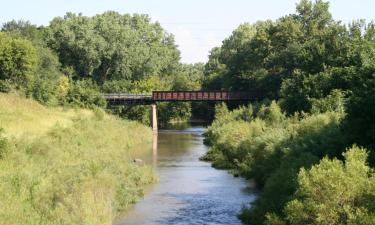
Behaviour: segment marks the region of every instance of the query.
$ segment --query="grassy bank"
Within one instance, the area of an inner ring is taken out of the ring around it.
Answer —
[[[0,224],[14,225],[25,224],[81,224],[100,225],[111,224],[117,212],[125,209],[142,195],[142,185],[155,181],[151,168],[144,166],[137,166],[132,163],[129,151],[132,147],[146,142],[151,144],[152,134],[150,129],[138,123],[121,120],[97,110],[96,111],[52,108],[46,108],[33,101],[10,95],[0,95],[0,125],[3,129],[0,147]]]

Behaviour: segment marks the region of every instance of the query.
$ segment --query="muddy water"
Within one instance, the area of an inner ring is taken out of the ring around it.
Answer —
[[[119,225],[164,224],[176,225],[177,224],[241,224],[236,215],[240,212],[241,207],[254,200],[255,196],[251,183],[240,178],[235,178],[226,171],[222,170],[217,170],[211,167],[210,163],[199,161],[199,157],[207,151],[207,147],[203,143],[203,137],[204,127],[197,126],[181,127],[162,130],[155,137],[154,150],[140,157],[148,163],[153,165],[160,181],[148,189],[144,198],[136,204],[114,224]]]

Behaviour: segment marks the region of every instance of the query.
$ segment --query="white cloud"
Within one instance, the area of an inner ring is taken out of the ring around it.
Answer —
[[[181,52],[181,63],[186,63],[207,62],[208,58],[209,51],[214,47],[221,45],[221,40],[215,38],[213,34],[207,33],[200,33],[199,36],[195,35],[192,31],[187,28],[182,26],[178,26],[172,33],[175,35],[176,43],[179,47],[178,47]]]

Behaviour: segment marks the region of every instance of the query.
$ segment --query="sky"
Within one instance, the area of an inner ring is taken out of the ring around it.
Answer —
[[[229,36],[241,23],[248,22],[253,23],[260,20],[270,19],[274,20],[282,16],[296,12],[295,8],[299,0],[178,0],[61,0],[57,1],[53,0],[0,0],[0,25],[13,19],[18,20],[29,20],[31,23],[39,25],[48,25],[51,20],[57,16],[64,16],[66,12],[83,13],[83,15],[90,16],[110,10],[114,10],[124,14],[127,13],[133,13],[148,14],[155,21],[159,21],[162,26],[169,32],[175,35],[176,43],[181,53],[181,62],[186,63],[206,62],[210,51],[213,47],[220,46],[223,40]],[[375,0],[330,0],[330,10],[335,20],[340,20],[346,23],[359,19],[365,19],[369,22],[375,19]]]

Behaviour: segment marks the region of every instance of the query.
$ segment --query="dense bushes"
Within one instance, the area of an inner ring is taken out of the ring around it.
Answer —
[[[93,81],[88,79],[83,79],[85,80],[80,80],[72,83],[69,88],[65,100],[68,104],[72,104],[73,106],[84,107],[93,107],[95,106],[104,107],[106,106],[106,102],[102,94],[98,85]]]
[[[216,109],[216,119],[206,132],[206,142],[212,146],[204,159],[212,160],[214,166],[229,168],[235,173],[253,179],[262,188],[262,192],[250,209],[245,209],[241,216],[244,221],[255,224],[374,224],[374,207],[364,196],[373,199],[372,174],[366,164],[367,156],[362,149],[354,147],[343,155],[345,149],[355,144],[365,147],[368,151],[368,161],[372,167],[375,163],[375,130],[374,119],[375,85],[374,42],[375,26],[372,22],[367,24],[363,21],[355,21],[348,25],[333,20],[328,8],[329,4],[321,0],[315,1],[301,0],[297,7],[297,12],[280,18],[275,21],[264,21],[253,24],[243,24],[226,39],[221,47],[213,49],[205,68],[204,88],[227,89],[250,91],[257,91],[272,99],[279,98],[278,104],[259,104],[230,111],[223,107]],[[370,185],[369,190],[364,190],[364,183]],[[357,168],[349,167],[353,160]],[[348,190],[351,183],[355,188]],[[344,188],[335,187],[342,184]],[[346,158],[345,167],[342,162]]]
[[[314,103],[315,113],[311,114],[296,114],[292,116],[285,116],[276,103],[251,105],[230,111],[223,105],[216,107],[216,119],[206,132],[206,142],[211,146],[209,151],[202,159],[211,160],[216,167],[231,169],[233,173],[254,179],[262,191],[250,209],[244,209],[240,216],[245,222],[253,224],[360,224],[373,224],[375,215],[373,211],[374,185],[371,169],[367,165],[367,152],[355,146],[345,153],[345,147],[351,143],[347,138],[347,132],[343,128],[347,122],[344,111],[344,95],[336,91],[331,95]],[[346,157],[345,165],[341,162]]]
[[[368,68],[364,68],[358,71],[359,76],[356,76],[356,85],[352,88],[353,95],[350,99],[348,103],[347,111],[348,115],[347,115],[345,123],[345,128],[350,132],[347,132],[347,137],[350,141],[361,145],[366,147],[370,150],[369,157],[370,163],[375,166],[375,66]]]
[[[40,126],[44,126],[50,115],[61,116],[65,120],[72,122],[61,123],[42,133],[38,131],[38,139],[26,133],[18,137],[0,138],[0,224],[86,224],[95,225],[112,224],[117,212],[123,210],[133,203],[143,194],[142,185],[155,181],[151,169],[146,166],[138,166],[132,163],[129,150],[135,145],[150,144],[152,135],[150,129],[135,122],[127,122],[108,115],[101,112],[93,113],[82,111],[77,111],[73,118],[71,112],[59,112],[51,109],[47,110],[33,103],[29,109],[30,116],[18,116],[18,123],[24,119],[33,119],[34,125],[23,132],[38,130]],[[0,118],[2,120],[13,117],[9,114],[16,110],[3,109]],[[13,123],[6,126],[4,135],[11,136],[7,131],[19,124]],[[40,110],[48,112],[41,115]],[[41,117],[37,121],[34,116]],[[9,108],[19,107],[14,105]],[[25,104],[31,104],[23,100]]]
[[[353,224],[374,224],[375,220],[374,206],[375,194],[375,186],[374,173],[367,164],[367,154],[366,150],[354,146],[344,154],[345,162],[340,161],[336,159],[331,160],[326,157],[317,165],[312,167],[310,170],[301,169],[298,175],[298,188],[294,195],[292,200],[288,202],[284,209],[286,216],[284,220],[279,218],[273,214],[266,215],[268,220],[267,224],[289,224],[293,225],[306,224],[325,224],[330,225]]]
[[[7,34],[0,32],[0,71],[1,91],[7,91],[13,87],[17,89],[27,89],[31,84],[33,79],[33,75],[36,69],[38,60],[36,54],[36,50],[33,46],[31,42],[20,38],[14,38]]]
[[[0,91],[5,92],[9,92],[16,91],[25,96],[29,96],[43,104],[54,106],[66,104],[72,105],[80,107],[105,106],[105,102],[100,93],[100,89],[95,83],[90,80],[69,81],[69,78],[62,74],[60,64],[56,54],[36,40],[27,40],[16,35],[12,29],[9,33],[0,32],[0,37],[1,41],[0,48]]]
[[[301,167],[309,168],[325,156],[340,156],[344,147],[344,142],[340,126],[343,116],[341,111],[330,111],[318,114],[297,114],[287,118],[274,101],[267,105],[259,105],[244,107],[229,112],[223,105],[217,108],[216,119],[206,133],[206,142],[212,145],[210,150],[203,159],[213,160],[214,166],[229,168],[235,173],[249,178],[253,178],[259,186],[263,187],[263,191],[253,205],[250,212],[252,224],[260,224],[264,222],[264,216],[268,213],[273,213],[277,215],[283,215],[282,210],[285,205],[292,197],[297,187],[297,175]],[[244,214],[242,218],[248,218]]]

